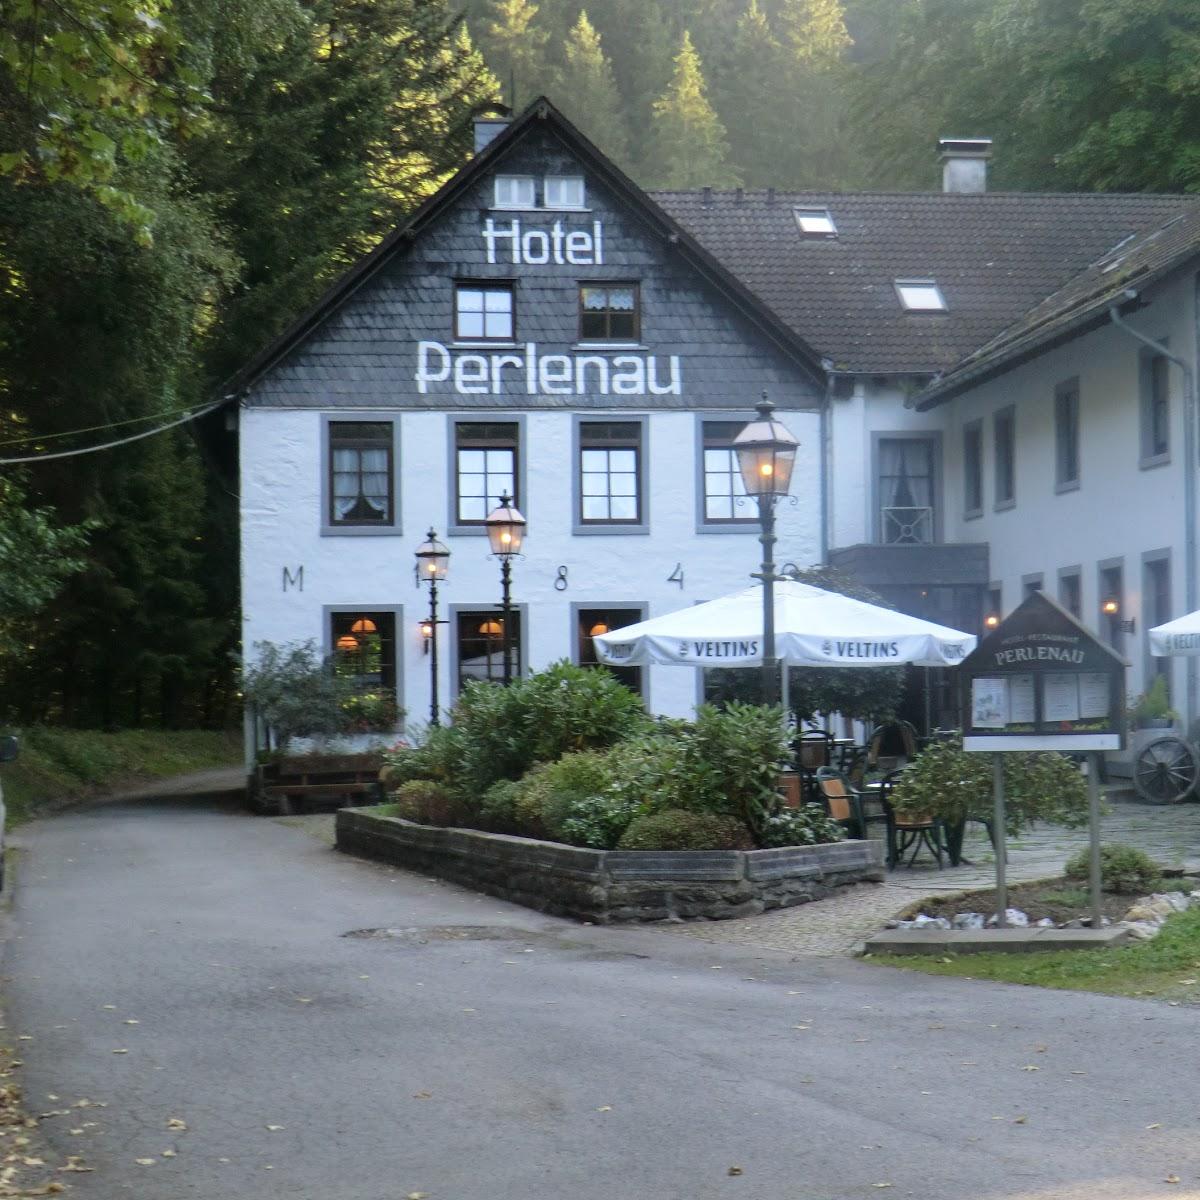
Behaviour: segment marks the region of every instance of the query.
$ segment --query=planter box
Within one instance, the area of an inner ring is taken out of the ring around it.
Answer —
[[[541,911],[603,923],[689,918],[721,919],[744,916],[824,898],[843,885],[884,879],[881,842],[849,841],[825,845],[749,851],[603,851],[475,830],[435,828],[375,814],[368,809],[341,809],[337,815],[337,849],[432,875]]]

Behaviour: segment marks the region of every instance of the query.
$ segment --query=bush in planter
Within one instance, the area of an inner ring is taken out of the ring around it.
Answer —
[[[1167,727],[1178,718],[1178,714],[1170,707],[1166,675],[1158,675],[1147,690],[1134,703],[1131,711],[1134,722],[1139,728],[1150,728]]]
[[[940,739],[929,744],[901,773],[889,799],[899,813],[914,814],[930,813],[951,825],[960,825],[967,819],[990,819],[993,809],[993,787],[991,755],[963,751],[960,737]],[[1086,783],[1076,764],[1059,753],[1004,752],[1004,767],[1007,833],[1015,835],[1038,819],[1072,828],[1087,824],[1088,817]]]
[[[335,734],[347,731],[347,717],[343,706],[352,694],[351,684],[336,675],[331,662],[320,655],[314,642],[310,641],[280,645],[267,641],[254,643],[255,660],[241,666],[241,689],[247,706],[265,723],[278,751],[284,752],[292,738]]]
[[[459,824],[462,813],[461,805],[449,790],[441,784],[428,780],[410,780],[399,787],[394,794],[393,799],[396,809],[396,815],[419,824],[445,827]]]
[[[518,811],[534,818],[549,837],[572,844],[611,848],[638,809],[613,788],[615,755],[601,751],[582,751],[568,754],[554,762],[543,764],[522,781],[525,797],[518,802]]]
[[[462,751],[461,736],[453,726],[431,726],[415,735],[421,738],[418,744],[395,746],[383,752],[385,766],[382,778],[385,787],[393,788],[410,780],[433,780],[449,785],[456,774]]]
[[[774,848],[825,844],[843,840],[845,835],[841,827],[825,813],[821,806],[810,804],[801,809],[783,809],[765,818],[758,843],[764,848]]]
[[[1101,886],[1104,891],[1117,894],[1146,895],[1158,889],[1163,881],[1159,865],[1144,852],[1137,848],[1121,844],[1101,845]],[[1070,858],[1065,865],[1064,873],[1069,879],[1087,880],[1090,876],[1090,849],[1085,847]]]
[[[621,850],[669,850],[674,851],[752,849],[754,843],[743,823],[735,816],[678,809],[665,809],[636,817],[624,832],[617,845]]]
[[[484,829],[496,832],[510,834],[521,834],[525,832],[518,814],[517,805],[522,793],[522,785],[521,781],[501,780],[493,784],[484,794],[478,806],[477,812],[480,826]]]

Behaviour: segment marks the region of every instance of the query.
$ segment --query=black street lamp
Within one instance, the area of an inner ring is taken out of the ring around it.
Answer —
[[[762,569],[751,576],[763,581],[763,639],[762,684],[764,704],[774,705],[778,698],[778,665],[776,658],[773,584],[784,577],[775,573],[775,500],[787,495],[799,442],[782,423],[774,419],[774,407],[764,392],[762,401],[757,405],[757,419],[749,423],[735,438],[733,444],[747,494],[757,499],[761,530],[759,539],[763,548]]]
[[[488,515],[484,522],[492,553],[501,560],[503,659],[503,681],[506,686],[512,681],[513,673],[511,658],[512,626],[511,583],[511,559],[520,554],[527,523],[515,506],[512,497],[504,493],[499,499],[499,506]]]
[[[435,726],[439,725],[437,628],[445,621],[439,621],[437,613],[437,584],[447,578],[450,553],[447,547],[437,540],[435,531],[431,528],[427,534],[427,540],[419,546],[415,552],[419,579],[430,586],[430,608],[428,620],[422,623],[422,631],[431,660],[431,692],[430,723]]]

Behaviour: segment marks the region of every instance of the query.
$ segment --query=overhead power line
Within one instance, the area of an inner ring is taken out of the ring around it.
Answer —
[[[222,399],[167,423],[120,439],[92,446],[40,455],[0,458],[0,465],[21,465],[74,457],[110,449],[144,439],[201,417],[223,405],[226,401]]]

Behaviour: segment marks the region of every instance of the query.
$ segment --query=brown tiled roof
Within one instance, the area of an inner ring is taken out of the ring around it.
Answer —
[[[1147,194],[919,193],[847,193],[655,191],[650,196],[837,370],[885,374],[934,374],[952,368],[1045,301],[1124,238],[1157,227],[1195,203],[1195,197]],[[892,282],[898,278],[933,278],[949,304],[945,314],[904,312]],[[839,231],[833,240],[803,236],[795,222],[794,208],[828,208]]]
[[[968,387],[1006,371],[1052,345],[1080,335],[1109,320],[1109,307],[1129,308],[1138,305],[1135,293],[1200,254],[1200,206],[1193,197],[1193,207],[1113,248],[937,380],[916,398],[917,406],[925,410],[952,397]]]

